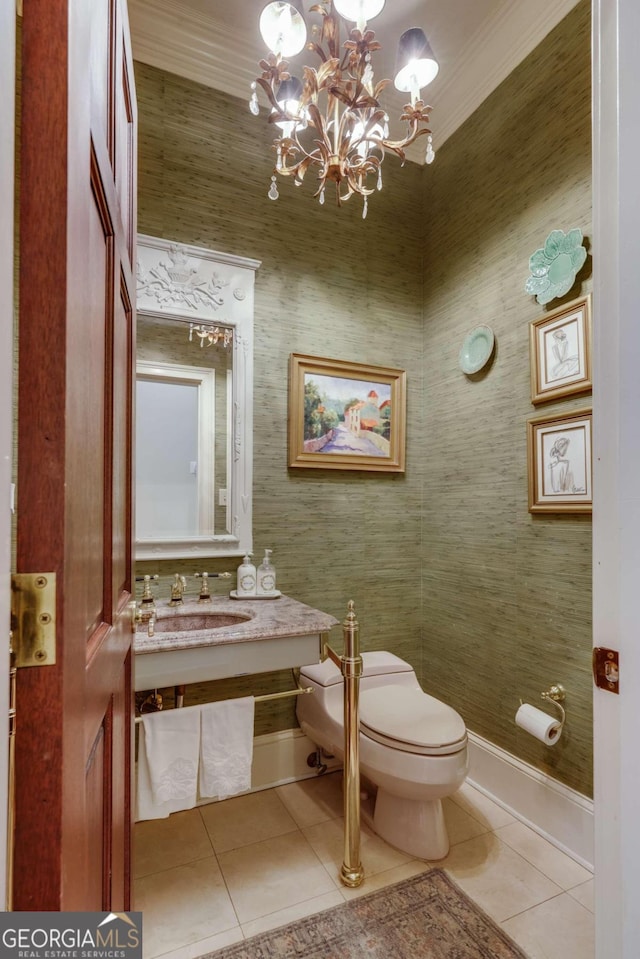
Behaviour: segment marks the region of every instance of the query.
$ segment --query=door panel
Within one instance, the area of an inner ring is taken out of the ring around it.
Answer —
[[[134,185],[132,174],[134,168],[132,160],[135,149],[134,130],[134,113],[132,99],[132,64],[123,46],[122,51],[123,55],[119,68],[119,82],[116,88],[116,120],[117,124],[116,133],[115,173],[119,207],[122,218],[123,229],[128,251],[132,251],[134,238],[133,219],[135,206],[133,193]]]
[[[17,571],[57,573],[57,663],[18,671],[17,702],[14,909],[122,911],[130,907],[130,866],[133,716],[131,635],[127,610],[132,590],[132,540],[131,497],[134,328],[135,142],[135,98],[132,85],[122,96],[123,64],[131,65],[125,5],[121,0],[32,0],[24,6],[21,208],[18,528]]]
[[[107,857],[103,856],[103,834],[110,817],[110,811],[107,806],[108,792],[105,788],[105,780],[108,776],[109,765],[105,766],[105,755],[108,751],[109,742],[105,743],[105,728],[101,726],[89,754],[86,772],[85,793],[87,800],[87,818],[86,822],[88,898],[92,901],[101,903],[99,909],[106,909],[105,892],[108,887],[108,875],[110,863]]]
[[[132,568],[132,521],[129,496],[129,485],[132,473],[131,446],[127,439],[133,435],[133,415],[130,385],[135,375],[132,361],[135,333],[133,323],[133,311],[124,277],[120,277],[119,298],[115,305],[113,334],[114,338],[113,399],[113,463],[112,572],[112,589],[114,612],[127,598],[127,584],[131,582]]]

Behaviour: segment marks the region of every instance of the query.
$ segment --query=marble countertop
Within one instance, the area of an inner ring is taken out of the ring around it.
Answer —
[[[156,630],[153,636],[148,636],[146,624],[140,624],[133,640],[133,648],[136,655],[206,646],[248,642],[292,636],[301,636],[327,632],[339,622],[333,616],[283,595],[277,599],[251,600],[234,600],[229,598],[215,597],[208,603],[200,603],[196,600],[188,601],[177,607],[168,606],[168,601],[156,603]],[[235,624],[208,629],[195,629],[162,632],[162,620],[171,617],[187,618],[216,613],[249,616],[246,620]]]

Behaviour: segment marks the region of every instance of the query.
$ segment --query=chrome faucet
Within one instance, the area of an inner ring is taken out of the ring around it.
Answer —
[[[174,576],[174,581],[171,587],[171,598],[169,604],[171,606],[176,606],[183,603],[183,598],[186,587],[186,577],[177,573]]]
[[[201,578],[202,581],[198,601],[201,602],[211,602],[211,596],[209,586],[209,578],[230,578],[231,572],[213,573],[203,572],[194,574],[196,578]]]

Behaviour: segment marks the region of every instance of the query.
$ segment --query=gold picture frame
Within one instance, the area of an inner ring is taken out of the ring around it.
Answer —
[[[289,380],[289,414],[288,431],[290,467],[403,473],[405,469],[406,417],[406,373],[402,370],[294,353],[290,357]]]
[[[548,401],[588,392],[592,390],[591,331],[591,298],[590,293],[559,308],[530,323],[531,402],[535,405]]]
[[[533,418],[528,421],[528,457],[529,513],[592,513],[592,409],[580,409],[567,414]]]

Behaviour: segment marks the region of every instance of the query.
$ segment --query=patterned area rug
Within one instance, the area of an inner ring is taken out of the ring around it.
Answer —
[[[438,868],[381,890],[209,954],[201,959],[527,959],[525,953]]]

